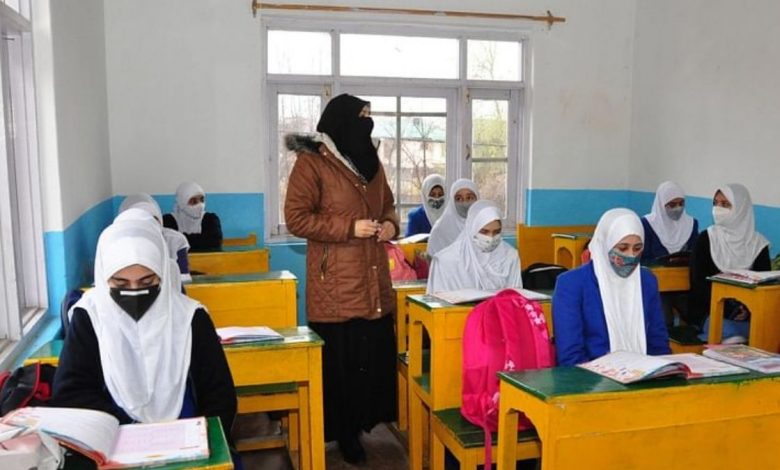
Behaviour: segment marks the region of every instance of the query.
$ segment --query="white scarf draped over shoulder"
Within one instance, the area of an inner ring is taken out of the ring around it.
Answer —
[[[755,230],[755,224],[753,204],[749,193],[746,187],[740,184],[729,184],[717,189],[732,203],[732,208],[728,216],[722,221],[707,228],[710,244],[710,254],[715,265],[722,271],[726,271],[734,269],[750,269],[758,255],[769,243],[765,237]]]
[[[178,231],[182,233],[200,234],[202,230],[202,219],[205,212],[199,217],[194,217],[188,213],[187,208],[190,199],[195,196],[200,195],[205,195],[203,189],[196,182],[185,182],[180,184],[176,191],[176,200],[173,208],[172,215],[176,221],[178,226]]]
[[[470,207],[464,229],[454,243],[438,252],[433,258],[427,286],[427,294],[469,288],[492,290],[514,287],[522,288],[521,267],[518,251],[502,240],[496,249],[491,252],[483,252],[477,247],[474,238],[485,225],[497,220],[501,220],[501,211],[493,201],[481,200],[476,202]]]
[[[666,248],[669,253],[677,253],[683,248],[692,235],[694,220],[691,216],[684,211],[680,218],[676,220],[671,219],[667,213],[665,207],[667,203],[674,199],[680,198],[685,199],[685,194],[682,188],[677,184],[671,181],[667,181],[660,184],[657,189],[651,212],[645,217],[662,244]]]
[[[609,251],[625,237],[631,235],[639,236],[644,242],[644,231],[639,217],[632,211],[622,208],[616,208],[604,213],[598,223],[589,247],[604,311],[610,343],[610,351],[628,351],[646,354],[647,350],[641,282],[641,268],[639,265],[628,277],[623,278],[616,274],[610,264]],[[590,308],[586,305],[582,308]]]
[[[439,186],[443,189],[445,188],[445,182],[443,177],[438,174],[430,174],[422,181],[421,196],[423,209],[432,228],[436,222],[442,215],[447,205],[446,202],[446,193],[445,196],[445,203],[437,209],[433,208],[428,202],[429,194],[434,187]]]
[[[159,224],[150,220],[118,220],[105,229],[98,240],[94,271],[95,288],[87,291],[71,310],[82,307],[89,316],[97,339],[105,384],[114,401],[133,419],[143,423],[173,420],[180,415],[189,371],[192,346],[191,322],[195,312],[201,305],[180,293],[181,281],[174,261],[170,260]],[[132,265],[142,265],[156,273],[161,279],[159,295],[148,311],[137,323],[111,299],[108,279],[118,271]]]
[[[455,196],[458,191],[462,189],[470,189],[479,199],[479,193],[476,185],[473,181],[463,178],[454,182],[451,187],[449,192],[445,195],[447,202],[443,213],[433,226],[431,232],[428,242],[427,251],[431,256],[453,243],[464,229],[466,218],[459,215],[456,209],[455,202]]]

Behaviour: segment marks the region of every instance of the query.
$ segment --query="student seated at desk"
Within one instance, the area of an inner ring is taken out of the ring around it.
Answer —
[[[427,287],[427,294],[469,288],[491,290],[514,287],[522,287],[521,266],[518,251],[501,239],[501,211],[493,201],[481,200],[474,203],[469,210],[464,229],[454,243],[440,251],[433,257]]]
[[[163,219],[163,226],[179,231],[184,234],[193,250],[219,250],[222,245],[223,235],[219,217],[215,213],[205,212],[205,191],[195,182],[184,182],[176,189],[176,200],[172,213],[166,214]]]
[[[728,184],[717,189],[713,199],[713,214],[714,224],[699,235],[693,249],[690,261],[690,285],[688,314],[685,319],[689,324],[707,331],[705,321],[709,315],[711,303],[711,284],[707,277],[733,269],[749,269],[757,271],[766,271],[771,269],[768,240],[755,229],[754,213],[751,198],[747,188],[740,184]],[[749,311],[739,302],[726,302],[723,326],[723,338],[741,336],[747,339],[749,330]]]
[[[658,186],[651,212],[641,219],[645,236],[641,262],[645,264],[665,255],[691,250],[698,235],[698,221],[685,212],[685,193],[679,185],[670,181],[665,181]]]
[[[52,405],[100,410],[112,414],[122,423],[140,422],[147,423],[197,416],[218,416],[228,437],[237,409],[237,403],[232,376],[213,324],[204,307],[179,292],[179,275],[174,262],[169,259],[166,246],[159,229],[152,221],[129,220],[115,222],[103,231],[98,241],[94,272],[95,287],[85,293],[69,312],[71,319],[53,384]]]
[[[428,255],[433,256],[439,251],[445,248],[454,242],[463,230],[468,212],[471,205],[480,198],[477,187],[471,180],[463,178],[458,180],[453,183],[447,197],[449,200],[442,215],[436,222],[433,227],[428,241],[427,250]]]
[[[571,366],[597,358],[613,351],[622,350],[654,355],[670,353],[668,335],[661,310],[657,280],[649,270],[639,268],[639,261],[643,247],[643,228],[638,216],[628,209],[619,208],[607,211],[600,219],[590,244],[591,262],[558,276],[552,303],[556,350],[558,365]]]
[[[186,237],[181,233],[170,228],[162,227],[162,221],[163,219],[160,207],[157,203],[150,195],[143,193],[136,194],[127,196],[119,207],[118,216],[132,208],[143,210],[152,216],[160,225],[162,229],[162,233],[168,247],[169,256],[176,261],[183,280],[190,280],[190,275],[188,253],[190,246]]]
[[[432,227],[441,216],[445,208],[444,178],[440,175],[436,174],[430,174],[423,181],[421,190],[422,204],[408,213],[408,221],[405,236],[408,237],[417,234],[429,234]]]

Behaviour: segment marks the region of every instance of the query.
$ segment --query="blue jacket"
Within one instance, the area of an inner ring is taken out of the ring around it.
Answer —
[[[555,343],[558,365],[567,366],[579,364],[602,356],[610,352],[610,345],[608,331],[600,293],[592,261],[580,267],[562,274],[557,279],[552,304]],[[641,282],[647,349],[649,355],[670,354],[668,335],[661,309],[657,280],[650,270],[641,268]]]
[[[431,233],[431,226],[426,214],[422,205],[421,205],[409,212],[408,217],[408,222],[405,235],[406,237],[417,234],[424,233]]]
[[[641,258],[641,263],[646,263],[660,257],[670,254],[667,249],[662,243],[656,233],[650,225],[646,218],[642,216],[641,220],[644,230],[644,247]],[[698,236],[698,222],[695,218],[692,231],[687,241],[680,251],[692,251],[695,242]]]

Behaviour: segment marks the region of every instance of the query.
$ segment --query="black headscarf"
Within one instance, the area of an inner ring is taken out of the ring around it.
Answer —
[[[317,125],[317,131],[327,134],[334,142],[339,152],[353,164],[355,168],[367,181],[371,181],[377,172],[379,165],[379,161],[376,149],[371,140],[371,132],[373,128],[373,120],[369,117],[360,117],[359,115],[364,106],[371,104],[368,102],[347,94],[342,94],[329,101],[324,110]]]

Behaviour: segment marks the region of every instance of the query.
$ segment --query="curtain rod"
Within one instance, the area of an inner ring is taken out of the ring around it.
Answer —
[[[366,7],[335,6],[302,4],[288,4],[266,3],[253,0],[252,4],[253,16],[256,16],[258,9],[292,10],[305,11],[336,12],[369,13],[398,14],[404,14],[428,16],[494,19],[539,21],[546,22],[550,29],[554,23],[565,22],[567,18],[553,16],[548,9],[547,16],[489,13],[437,10],[409,9]]]

